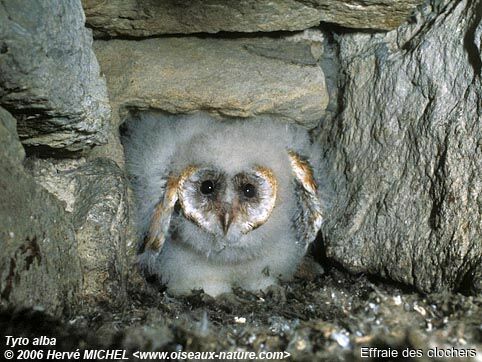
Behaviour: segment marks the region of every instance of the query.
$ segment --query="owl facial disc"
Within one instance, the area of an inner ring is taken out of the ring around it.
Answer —
[[[229,242],[235,243],[243,235],[263,225],[268,219],[275,206],[277,191],[277,181],[270,169],[260,166],[256,166],[251,169],[246,170],[233,175],[228,175],[216,169],[210,168],[198,168],[193,172],[182,172],[189,175],[179,186],[178,192],[180,205],[184,216],[208,232]]]

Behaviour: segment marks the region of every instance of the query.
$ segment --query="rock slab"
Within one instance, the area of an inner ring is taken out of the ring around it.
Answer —
[[[322,22],[334,23],[344,27],[364,29],[385,30],[394,29],[406,20],[416,6],[423,2],[422,0],[366,0],[362,1],[344,0],[304,0],[300,1],[290,0],[273,1],[263,0],[259,1],[247,0],[235,1],[211,0],[207,1],[199,0],[191,1],[165,0],[161,1],[113,0],[109,1],[95,0],[82,0],[87,19],[87,23],[98,37],[115,36],[144,37],[163,34],[181,34],[231,32],[254,32],[295,31],[317,26]]]
[[[126,244],[128,220],[127,193],[127,183],[122,170],[111,160],[98,158],[90,161],[83,159],[73,160],[33,159],[27,160],[27,168],[34,177],[36,181],[63,202],[65,210],[71,215],[73,228],[77,242],[78,254],[82,267],[83,283],[80,295],[82,300],[92,303],[106,302],[116,305],[124,301],[126,270]]]
[[[114,40],[108,41],[96,41],[94,47],[101,66],[106,76],[110,97],[114,112],[132,108],[153,108],[172,113],[188,113],[202,110],[226,116],[245,117],[268,114],[284,120],[298,123],[313,127],[323,115],[328,101],[323,72],[316,62],[320,55],[316,49],[304,44],[281,40],[219,39],[188,37],[174,37],[139,41]],[[302,50],[309,55],[301,61],[298,54]]]
[[[320,139],[330,163],[336,197],[330,220],[324,225],[323,232],[327,255],[352,271],[372,273],[414,286],[425,292],[465,289],[482,291],[482,110],[481,58],[482,3],[473,1],[434,1],[417,16],[417,23],[386,34],[373,36],[362,34],[345,34],[337,37],[344,80],[341,116],[334,123],[324,124]]]
[[[302,124],[309,128],[315,127],[324,116],[329,100],[324,74],[318,62],[324,50],[324,35],[318,31],[309,31],[290,37],[253,39],[249,38],[229,39],[190,37],[168,37],[140,41],[124,40],[94,41],[94,49],[106,77],[112,109],[112,131],[109,136],[109,145],[95,148],[92,155],[114,159],[119,164],[123,164],[123,152],[119,140],[118,127],[128,116],[130,111],[152,109],[173,113],[209,112],[212,116],[235,117],[248,117],[267,115],[284,121]]]
[[[0,104],[11,112],[18,119],[18,131],[21,141],[28,149],[34,147],[39,151],[59,152],[77,152],[106,142],[107,124],[110,114],[105,82],[100,76],[98,64],[92,49],[92,32],[84,27],[85,17],[79,0],[41,0],[33,2],[26,0],[0,0]]]
[[[40,308],[51,314],[58,315],[73,309],[78,305],[77,297],[81,287],[82,276],[74,230],[70,219],[57,199],[35,182],[31,176],[24,170],[19,161],[23,158],[23,151],[15,131],[15,119],[7,112],[0,107],[0,246],[2,251],[0,255],[0,306],[5,307],[26,308],[30,307]]]

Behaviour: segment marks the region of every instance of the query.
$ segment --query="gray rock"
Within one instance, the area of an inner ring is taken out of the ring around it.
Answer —
[[[77,197],[74,207],[74,224],[79,245],[79,255],[83,262],[84,270],[84,293],[93,296],[98,300],[108,300],[113,304],[125,302],[125,276],[127,271],[126,260],[126,242],[128,222],[127,191],[126,180],[122,171],[113,161],[106,159],[97,159],[76,170],[73,175],[78,185],[76,193]]]
[[[350,0],[293,0],[271,1],[265,0],[257,1],[247,0],[235,1],[211,0],[207,1],[199,0],[184,2],[176,0],[151,1],[123,0],[108,1],[94,0],[82,0],[87,19],[87,25],[94,29],[95,36],[126,36],[143,37],[162,34],[216,33],[221,31],[236,32],[265,32],[285,30],[291,31],[302,30],[319,25],[322,22],[334,23],[345,27],[365,29],[388,30],[395,28],[407,19],[415,7],[424,0],[368,0],[355,2]]]
[[[126,265],[126,240],[128,233],[127,185],[121,169],[111,160],[101,158],[87,162],[83,159],[75,160],[51,160],[33,159],[29,160],[27,165],[29,170],[38,182],[64,202],[64,207],[72,216],[72,220],[78,245],[78,253],[82,264],[83,282],[83,287],[81,295],[84,301],[94,302],[107,302],[114,304],[124,302]]]
[[[113,125],[119,125],[129,110],[153,108],[171,113],[187,113],[203,110],[215,115],[242,117],[261,115],[271,115],[289,122],[296,122],[313,128],[324,114],[328,99],[323,72],[316,62],[321,55],[323,39],[321,35],[308,34],[284,39],[206,39],[191,37],[151,39],[140,41],[112,40],[94,42],[94,48],[106,78],[113,112]],[[96,155],[111,157],[120,163],[123,157],[116,130],[103,153],[96,149]]]
[[[18,120],[18,133],[23,144],[28,147],[37,147],[37,151],[79,151],[105,142],[107,124],[110,114],[105,82],[99,75],[99,67],[92,49],[92,32],[84,27],[85,18],[79,0],[42,0],[33,2],[26,0],[0,0],[0,104],[11,112]]]
[[[1,147],[3,147],[4,154],[7,158],[11,159],[13,163],[17,163],[19,164],[24,161],[25,153],[24,149],[18,139],[16,128],[16,121],[11,114],[7,112],[4,108],[0,107],[0,138],[2,141]]]
[[[417,23],[386,34],[346,34],[338,37],[344,86],[340,117],[333,123],[323,125],[320,139],[329,162],[336,197],[330,218],[322,229],[327,255],[354,272],[368,272],[412,285],[425,292],[471,287],[481,292],[482,258],[482,113],[481,57],[482,2],[464,1],[435,1],[420,14]]]
[[[317,65],[296,63],[296,53],[301,47],[282,40],[250,41],[218,39],[205,39],[184,37],[132,41],[116,40],[95,42],[95,50],[108,82],[109,94],[114,109],[141,108],[154,108],[173,113],[183,113],[201,110],[207,110],[227,116],[245,117],[262,114],[271,114],[286,120],[314,126],[322,116],[328,100],[323,73]],[[275,43],[291,47],[295,54],[292,55],[274,50]]]
[[[77,305],[77,295],[80,290],[82,277],[73,227],[70,218],[64,211],[57,199],[36,183],[30,175],[25,172],[19,161],[24,157],[18,137],[11,127],[15,125],[13,118],[4,110],[0,108],[0,249],[0,306],[5,307],[33,307],[42,309],[52,314],[59,315]]]

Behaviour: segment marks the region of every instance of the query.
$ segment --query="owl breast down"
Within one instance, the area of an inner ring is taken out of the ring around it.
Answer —
[[[128,121],[126,134],[123,138],[127,166],[135,198],[139,235],[138,265],[145,276],[154,276],[171,294],[182,295],[198,289],[215,296],[238,287],[250,290],[262,290],[281,280],[289,280],[294,274],[310,243],[314,240],[322,222],[323,206],[317,180],[319,153],[311,143],[305,129],[270,119],[248,120],[217,120],[202,114],[174,118],[159,113],[145,112]]]

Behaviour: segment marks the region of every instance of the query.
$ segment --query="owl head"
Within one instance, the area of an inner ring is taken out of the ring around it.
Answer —
[[[240,240],[242,236],[263,225],[269,218],[276,204],[277,192],[277,180],[273,171],[266,167],[256,165],[251,168],[232,174],[213,167],[202,167],[190,166],[185,169],[177,179],[171,181],[171,185],[176,188],[172,193],[177,195],[180,208],[184,216],[203,230],[225,240],[230,243],[235,243]]]
[[[183,242],[187,242],[197,248],[204,238],[196,237],[202,234],[214,243],[219,242],[236,248],[258,239],[262,233],[275,233],[294,222],[303,242],[312,241],[320,228],[322,217],[321,204],[312,168],[307,157],[302,154],[308,143],[306,131],[300,131],[299,127],[261,120],[257,122],[242,121],[222,122],[208,118],[191,117],[182,122],[161,125],[149,118],[139,125],[131,137],[135,142],[128,143],[128,152],[136,156],[128,159],[132,173],[140,177],[137,189],[138,197],[145,212],[141,215],[148,221],[145,227],[144,238],[141,249],[161,250],[166,239],[172,232],[173,218],[186,229],[191,230],[190,238],[179,238]],[[281,214],[289,215],[281,226],[275,223]]]

